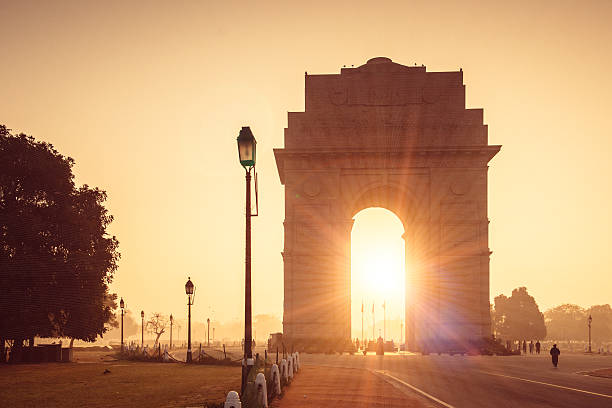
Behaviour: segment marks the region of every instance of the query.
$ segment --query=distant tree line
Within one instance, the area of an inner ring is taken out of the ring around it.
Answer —
[[[612,309],[609,304],[592,306],[588,309],[572,304],[564,304],[550,309],[542,313],[533,297],[529,295],[526,287],[521,287],[513,290],[511,296],[500,295],[494,298],[494,302],[491,306],[492,332],[498,338],[511,341],[518,340],[542,340],[546,339],[556,341],[588,341],[588,317],[592,316],[592,341],[597,343],[612,341]]]
[[[588,341],[588,317],[592,316],[592,328],[591,333],[592,341],[598,343],[612,341],[612,307],[608,304],[591,306],[590,308],[583,308],[577,305],[571,304],[564,304],[548,310],[544,314],[548,331],[548,338],[553,340],[572,341]]]
[[[34,337],[63,337],[91,341],[104,334],[109,325],[116,325],[113,312],[116,307],[116,295],[109,293],[108,286],[116,270],[119,257],[117,238],[107,235],[107,228],[113,219],[104,206],[106,195],[105,191],[85,185],[76,187],[72,171],[74,160],[61,154],[51,145],[24,134],[13,134],[4,126],[0,124],[0,343],[3,349],[6,341],[19,348],[27,340],[32,343]]]

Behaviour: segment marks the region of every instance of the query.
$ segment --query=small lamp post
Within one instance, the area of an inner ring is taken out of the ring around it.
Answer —
[[[251,368],[254,364],[252,352],[252,319],[251,286],[251,218],[252,214],[251,205],[251,171],[255,167],[256,159],[256,141],[250,127],[242,127],[237,138],[238,151],[240,164],[244,167],[246,180],[246,223],[245,227],[246,235],[245,239],[246,243],[245,248],[245,324],[244,347],[244,359],[242,368],[241,391],[241,395],[245,392],[248,376]],[[256,189],[256,200],[257,198],[257,187]]]
[[[121,297],[120,301],[121,317],[121,353],[123,353],[124,349],[124,332],[123,327],[124,313],[125,303],[123,299]]]
[[[195,289],[194,285],[189,277],[185,285],[185,291],[188,297],[188,346],[186,360],[187,364],[192,362],[191,337],[191,307],[194,301],[195,295],[194,296]]]
[[[210,318],[207,318],[207,346],[210,347]]]
[[[172,349],[172,340],[173,322],[173,316],[171,313],[170,318],[170,349]]]
[[[142,320],[141,327],[141,345],[143,349],[143,353],[144,351],[144,317],[145,315],[144,311],[141,311],[141,322]]]
[[[592,318],[591,313],[588,318],[589,342],[588,353],[592,353],[591,342],[591,330]]]

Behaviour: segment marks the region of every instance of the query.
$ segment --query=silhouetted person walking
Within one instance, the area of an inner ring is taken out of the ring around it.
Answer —
[[[555,367],[557,367],[558,363],[558,359],[560,354],[560,350],[557,348],[556,344],[554,344],[550,351],[550,353],[552,357],[552,362]]]
[[[530,341],[529,346],[529,353],[532,354],[533,354],[534,350],[534,345],[533,341]]]
[[[525,340],[524,339],[522,344],[523,354],[526,354],[527,350],[527,345]]]
[[[539,354],[540,354],[541,349],[541,345],[539,341],[540,340],[538,340],[535,345],[536,349],[536,353]]]

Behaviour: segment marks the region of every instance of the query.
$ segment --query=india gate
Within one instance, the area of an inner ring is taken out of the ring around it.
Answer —
[[[405,66],[379,56],[358,67],[341,69],[340,74],[305,75],[305,112],[289,112],[283,147],[274,151],[281,183],[285,186],[284,260],[284,336],[294,342],[347,341],[351,336],[351,233],[354,216],[361,210],[372,207],[386,208],[396,214],[403,224],[406,256],[406,288],[405,335],[407,350],[425,350],[433,344],[467,342],[490,336],[489,291],[489,259],[487,201],[487,165],[502,146],[488,144],[487,125],[483,124],[483,109],[466,109],[462,70],[450,72],[428,72],[425,66]]]

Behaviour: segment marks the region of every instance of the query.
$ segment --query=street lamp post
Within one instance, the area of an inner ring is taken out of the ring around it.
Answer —
[[[188,281],[185,285],[185,290],[188,297],[188,344],[186,360],[187,364],[192,362],[191,337],[191,307],[193,304],[195,296],[194,291],[195,293],[194,285],[188,277]]]
[[[121,297],[120,301],[121,315],[121,351],[123,354],[124,350],[124,333],[123,326],[124,314],[124,310],[125,304],[123,299]]]
[[[210,347],[210,318],[207,318],[207,346]]]
[[[246,234],[245,241],[245,324],[244,347],[244,359],[242,369],[241,393],[244,393],[246,386],[249,373],[251,368],[254,364],[252,353],[252,327],[251,294],[251,216],[257,214],[252,214],[251,205],[251,171],[255,167],[256,159],[256,141],[250,127],[242,127],[239,134],[237,141],[240,164],[244,167],[245,171],[246,185],[246,200],[245,213],[246,217],[245,230]],[[257,201],[257,181],[255,181],[256,189],[256,203]]]
[[[170,318],[170,349],[172,349],[172,340],[173,322],[173,316],[171,313]]]
[[[591,329],[592,317],[593,316],[589,315],[588,320],[589,339],[589,343],[588,352],[591,353],[592,353],[591,342]]]
[[[141,322],[142,320],[141,327],[141,346],[143,349],[143,353],[144,351],[144,318],[145,314],[144,311],[141,311]]]

